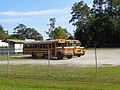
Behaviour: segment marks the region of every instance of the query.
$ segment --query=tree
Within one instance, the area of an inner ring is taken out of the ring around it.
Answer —
[[[20,35],[24,34],[24,32],[27,27],[23,24],[20,24],[13,29],[15,31],[13,32]]]
[[[22,40],[26,38],[29,39],[42,40],[43,40],[43,38],[41,34],[37,32],[38,31],[33,28],[27,28],[24,24],[20,24],[13,29],[15,32],[13,33],[16,33],[12,35],[8,38],[17,39],[22,39]]]
[[[91,9],[82,1],[78,2],[73,5],[71,15],[72,13],[72,17],[70,21],[71,22],[72,22],[75,27],[76,25],[76,29],[74,33],[76,39],[79,39],[84,45],[93,46],[94,46],[95,42],[97,42],[97,45],[100,46],[119,46],[120,44],[120,12],[120,4],[119,0],[93,0],[93,8]]]
[[[67,39],[72,35],[66,30],[68,29],[64,29],[60,26],[59,26],[56,28],[55,29],[53,32],[53,35],[54,39]]]
[[[3,40],[7,38],[8,37],[8,33],[6,33],[6,32],[3,28],[1,24],[0,26],[0,40]]]
[[[120,16],[118,12],[120,7],[120,2],[119,2],[116,0],[94,0],[93,8],[92,10],[94,11],[95,15],[95,20],[92,26],[95,32],[96,32],[96,36],[93,37],[97,39],[94,41],[97,41],[99,45],[103,46],[110,45],[108,46],[113,45],[120,44],[119,41],[120,41],[120,37],[118,33],[120,33],[120,30],[118,30],[118,26],[119,22],[118,24],[120,18],[119,18]]]
[[[55,39],[53,37],[53,33],[55,26],[55,22],[56,22],[55,18],[51,18],[49,19],[50,25],[49,23],[50,27],[48,32],[45,33],[48,34],[50,40],[51,39]]]
[[[74,4],[72,8],[72,13],[71,11],[72,16],[71,20],[68,22],[72,23],[72,26],[73,24],[76,28],[75,33],[74,31],[75,39],[76,39],[80,40],[82,43],[82,44],[86,45],[86,44],[88,40],[87,41],[88,37],[88,31],[87,31],[89,27],[89,23],[90,25],[89,20],[92,20],[88,18],[92,17],[91,16],[91,11],[89,7],[86,5],[88,4],[86,4],[82,1],[79,2]]]
[[[38,33],[37,30],[36,30],[33,28],[26,28],[24,32],[24,34],[25,38],[29,39],[42,40],[43,40],[43,36],[42,38],[41,34]]]
[[[23,36],[15,34],[10,35],[7,39],[11,39],[20,40],[25,40],[25,38]]]

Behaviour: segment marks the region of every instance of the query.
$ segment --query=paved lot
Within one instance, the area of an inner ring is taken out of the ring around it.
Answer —
[[[95,58],[95,51],[93,50],[87,50],[85,55],[80,57],[74,57],[71,59],[66,59],[66,58],[62,60],[50,60],[50,65],[60,66],[69,67],[77,67],[94,66],[96,65]],[[97,60],[98,66],[111,66],[120,65],[120,49],[112,49],[110,50],[97,50]],[[25,57],[25,60],[16,60],[18,58],[13,59],[15,60],[10,60],[9,63],[12,65],[29,64],[34,65],[48,65],[48,61],[49,62],[46,58],[46,60],[38,60],[40,59],[35,60],[31,60],[32,59],[30,57],[26,56],[29,58],[30,58],[30,60],[27,59],[27,61]],[[8,62],[7,60],[3,61],[0,61],[0,64],[7,64]]]

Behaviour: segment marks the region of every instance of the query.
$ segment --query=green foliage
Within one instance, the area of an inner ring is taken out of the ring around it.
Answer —
[[[37,32],[38,31],[33,28],[27,28],[24,24],[20,24],[14,28],[15,33],[14,31],[15,34],[12,35],[8,38],[11,39],[19,39],[24,40],[25,38],[29,39],[42,40],[43,40],[43,38],[41,34]]]
[[[24,40],[25,38],[23,36],[15,34],[10,35],[7,39],[11,39],[20,40]]]
[[[2,26],[0,24],[0,40],[3,40],[7,38],[8,36],[8,35],[4,30]]]
[[[56,30],[53,31],[53,35],[54,39],[68,39],[69,35],[70,37],[70,33],[68,33],[68,32],[65,28],[64,30],[61,26],[57,26],[59,27],[54,29]]]
[[[56,20],[55,19],[57,18],[51,18],[49,19],[50,25],[49,23],[50,27],[48,32],[47,30],[46,33],[49,37],[49,39],[54,39],[53,35],[54,27],[55,29],[55,24]]]
[[[49,22],[50,20],[50,25],[49,23],[50,27],[50,28],[48,32],[45,33],[49,36],[49,39],[73,39],[73,38],[69,32],[68,33],[67,29],[64,29],[60,26],[59,26],[55,28],[55,22],[56,22],[55,18],[50,18]]]
[[[38,33],[37,30],[36,30],[33,28],[26,28],[24,32],[25,38],[38,40],[43,40],[43,36],[42,38],[41,34]]]
[[[87,3],[86,5],[83,1],[79,1],[81,2],[76,3],[73,5],[71,15],[72,13],[72,19],[71,17],[70,24],[72,22],[75,27],[76,25],[76,29],[74,33],[75,35],[75,39],[77,39],[81,41],[83,45],[87,45],[86,44],[88,40],[87,39],[89,35],[88,36],[88,31],[87,31],[89,27],[89,23],[90,25],[89,21],[91,18],[91,13],[90,9],[87,5]]]
[[[79,2],[74,4],[72,8],[72,17],[70,21],[71,22],[72,22],[75,27],[76,25],[76,29],[74,33],[75,34],[75,38],[80,40],[84,45],[92,46],[93,47],[96,42],[98,44],[96,45],[100,47],[103,46],[119,46],[120,44],[120,2],[112,0],[93,0],[93,8],[91,9],[82,1]]]

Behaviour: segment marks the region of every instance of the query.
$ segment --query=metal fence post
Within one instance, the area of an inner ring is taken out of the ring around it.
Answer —
[[[96,76],[98,76],[98,66],[97,55],[96,44],[95,45],[95,57],[96,69]]]
[[[50,74],[50,49],[48,44],[48,74]]]
[[[10,52],[10,48],[8,46],[7,53],[7,74],[9,77],[10,69],[10,63],[9,58]]]

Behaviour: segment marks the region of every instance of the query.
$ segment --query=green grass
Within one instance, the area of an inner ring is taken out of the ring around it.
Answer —
[[[0,60],[45,60],[47,59],[43,59],[37,58],[35,59],[30,56],[32,55],[27,55],[26,57],[26,54],[14,54],[10,55],[9,56],[7,55],[0,55]],[[20,57],[19,58],[19,56],[20,56]]]
[[[7,73],[8,71],[8,67],[3,65],[1,65],[0,68],[0,90],[120,90],[120,66],[114,67],[99,67],[98,70],[98,76],[96,76],[96,71],[95,67],[76,68],[69,68],[55,67],[51,66],[48,70],[48,67],[47,66],[43,66],[21,65],[16,66],[14,65],[9,67],[9,73]]]

